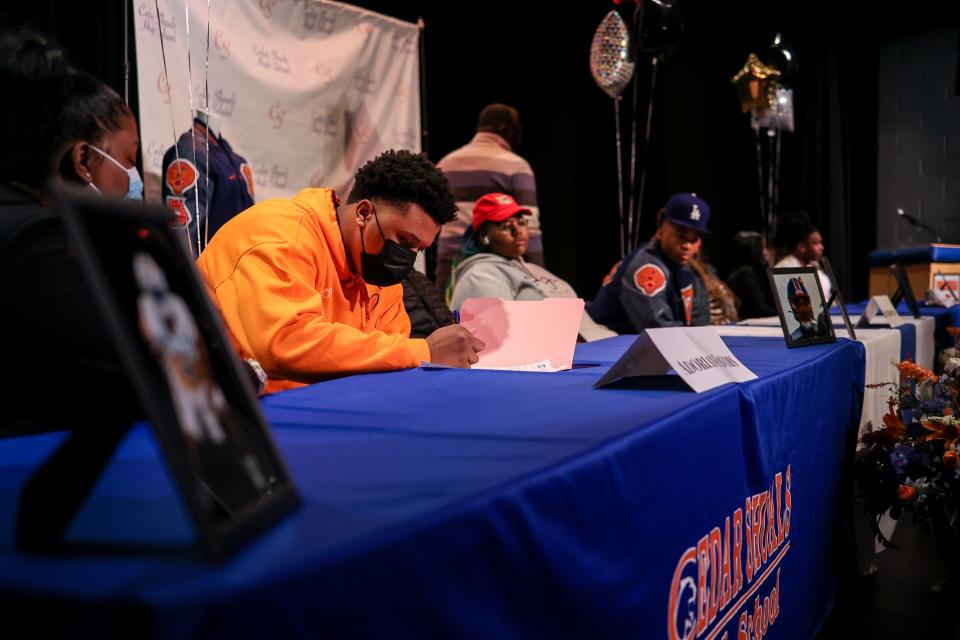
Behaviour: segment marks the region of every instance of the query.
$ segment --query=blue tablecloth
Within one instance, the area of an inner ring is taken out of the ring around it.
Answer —
[[[890,265],[896,262],[904,264],[939,262],[946,263],[953,263],[960,262],[960,246],[939,244],[920,245],[895,249],[885,249],[870,251],[868,258],[871,267]]]
[[[762,620],[769,637],[812,638],[832,606],[831,531],[834,524],[842,456],[858,423],[864,376],[864,347],[846,340],[788,351],[782,338],[725,338],[732,351],[761,377],[744,385],[729,385],[698,395],[665,381],[656,389],[629,385],[597,391],[590,387],[633,340],[626,336],[578,347],[575,370],[554,374],[449,370],[417,370],[346,378],[279,394],[263,402],[281,450],[304,497],[303,507],[222,565],[207,565],[192,548],[175,546],[191,535],[147,429],[137,427],[125,441],[69,536],[76,541],[117,539],[173,546],[152,552],[83,552],[67,557],[32,557],[12,547],[13,515],[21,486],[62,437],[56,434],[0,442],[0,602],[10,603],[6,624],[25,617],[32,627],[52,625],[89,634],[239,637],[331,636],[444,637],[682,637],[685,620],[711,639]]]

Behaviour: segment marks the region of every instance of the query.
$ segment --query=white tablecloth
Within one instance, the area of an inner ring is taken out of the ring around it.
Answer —
[[[907,316],[901,316],[904,322],[914,324],[916,332],[916,342],[913,360],[922,367],[933,370],[935,355],[935,319],[931,317],[922,317],[918,319]],[[742,321],[739,325],[752,326],[765,326],[780,327],[779,318],[774,317],[756,318]],[[861,315],[851,315],[850,319],[853,326],[859,321]],[[835,327],[838,323],[842,324],[841,316],[832,316]],[[882,318],[878,318],[875,324],[877,329],[883,327]],[[854,326],[854,331],[859,335],[861,331],[867,331],[872,329],[859,329]],[[847,336],[846,331],[837,330],[837,335]],[[899,352],[895,358],[899,359]]]
[[[901,332],[891,328],[855,328],[857,340],[865,346],[865,385],[899,381],[899,374],[893,363],[900,360],[901,342]],[[854,499],[852,521],[858,568],[863,575],[876,571],[876,554],[884,549],[874,538],[862,501]],[[881,424],[882,415],[888,411],[887,401],[890,395],[890,389],[885,387],[877,389],[865,388],[863,405],[858,437],[863,434],[870,422],[877,429]],[[718,334],[731,336],[784,337],[777,318],[749,319],[736,326],[717,326]],[[916,363],[927,368],[932,368],[934,348],[933,343],[934,319],[925,317],[920,319],[903,318],[916,325],[917,343]],[[879,525],[886,538],[891,539],[897,522],[885,515],[881,519]],[[850,338],[846,328],[834,328],[838,338]],[[855,324],[858,316],[851,316],[851,322]]]
[[[857,338],[865,347],[865,385],[898,381],[897,369],[892,363],[899,360],[901,344],[901,333],[894,329],[856,329]],[[868,422],[878,426],[883,414],[887,412],[887,399],[890,394],[889,389],[867,389],[864,394],[864,402],[860,425],[861,434]],[[725,325],[716,327],[721,336],[784,337],[778,322],[776,326],[743,325]],[[845,329],[834,329],[838,338],[845,338],[849,337]]]

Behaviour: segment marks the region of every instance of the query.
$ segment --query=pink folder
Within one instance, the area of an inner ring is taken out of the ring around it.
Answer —
[[[572,367],[574,350],[576,345],[581,316],[584,311],[584,300],[577,298],[553,298],[536,301],[511,301],[494,298],[472,298],[465,300],[460,310],[461,324],[471,331],[487,345],[479,355],[480,361],[473,367],[516,367],[548,360],[554,369],[568,369]]]

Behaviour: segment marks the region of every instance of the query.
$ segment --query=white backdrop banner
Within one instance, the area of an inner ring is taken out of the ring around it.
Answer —
[[[333,187],[344,198],[352,186],[352,176],[362,164],[388,148],[420,151],[418,26],[341,3],[305,0],[212,0],[209,16],[210,33],[209,70],[205,72],[208,6],[206,0],[159,0],[159,20],[154,0],[132,0],[135,23],[141,133],[147,198],[159,202],[162,156],[191,125],[191,107],[200,108],[206,103],[204,79],[209,83],[209,110],[221,117],[221,133],[253,169],[257,200],[289,195],[309,186]],[[161,34],[166,58],[166,74],[161,51]]]

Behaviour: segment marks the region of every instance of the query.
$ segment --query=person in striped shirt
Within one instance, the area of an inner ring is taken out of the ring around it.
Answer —
[[[451,263],[458,254],[463,233],[471,223],[474,203],[485,194],[496,192],[512,196],[519,205],[530,211],[529,222],[530,237],[528,247],[523,257],[525,261],[544,266],[542,240],[534,174],[528,162],[515,152],[521,138],[522,127],[518,110],[504,104],[491,104],[484,108],[479,115],[476,134],[469,143],[443,157],[437,165],[447,178],[458,207],[456,220],[443,226],[438,244],[435,284],[443,291],[451,274]]]

